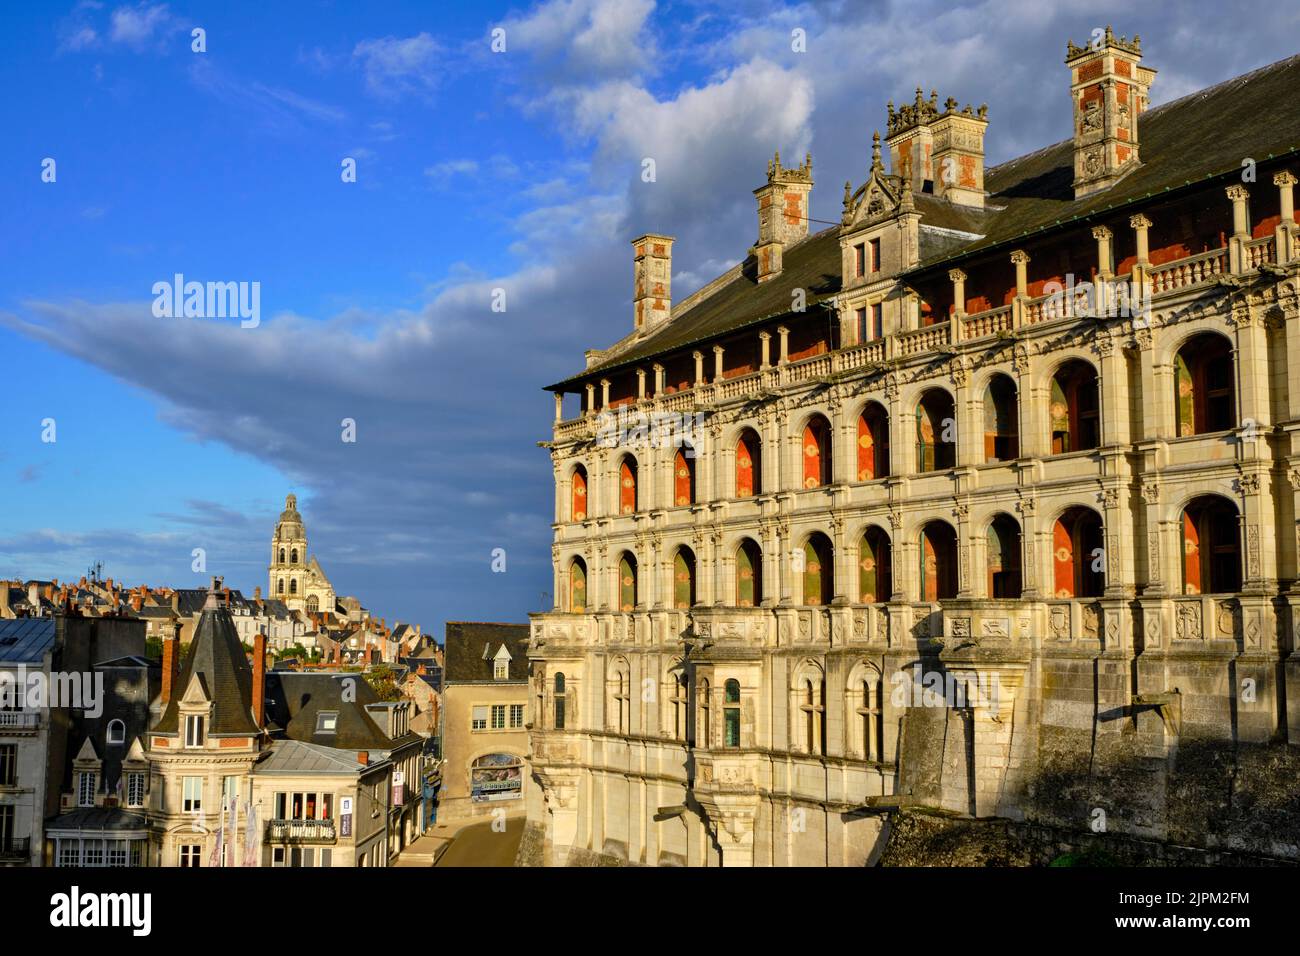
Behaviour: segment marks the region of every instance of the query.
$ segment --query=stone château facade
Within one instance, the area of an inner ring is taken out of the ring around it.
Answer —
[[[533,616],[530,835],[538,861],[702,865],[862,865],[879,857],[900,806],[1088,831],[1102,818],[1110,833],[1273,857],[1300,858],[1300,821],[1288,812],[1300,730],[1300,667],[1296,666],[1300,468],[1300,239],[1293,197],[1300,140],[1300,56],[1151,110],[1140,44],[1107,32],[1100,42],[1066,51],[1074,138],[985,170],[986,111],[929,96],[889,112],[863,183],[845,185],[842,224],[808,235],[811,159],[790,170],[776,158],[757,194],[760,238],[742,263],[681,303],[671,303],[671,237],[650,234],[635,241],[634,331],[557,386],[552,455],[555,475],[554,610]],[[563,394],[580,396],[578,417],[564,418]]]

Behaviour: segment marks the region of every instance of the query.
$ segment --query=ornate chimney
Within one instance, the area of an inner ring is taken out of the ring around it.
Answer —
[[[1076,199],[1108,188],[1140,164],[1139,151],[1138,116],[1147,108],[1149,88],[1157,71],[1141,66],[1140,39],[1136,34],[1131,42],[1124,37],[1116,37],[1108,25],[1090,44],[1079,47],[1068,41],[1065,64],[1070,68],[1074,131],[1074,192]]]
[[[811,156],[806,154],[804,164],[794,168],[782,167],[779,150],[768,165],[766,184],[753,191],[758,204],[759,238],[752,251],[757,259],[757,280],[762,282],[779,274],[782,268],[783,249],[807,237],[810,193],[813,186]]]
[[[671,252],[674,238],[656,234],[646,234],[634,240],[634,314],[635,328],[640,331],[650,329],[669,319],[671,311]]]
[[[968,104],[959,111],[957,101],[950,96],[945,104],[945,112],[931,123],[934,191],[938,195],[960,205],[983,208],[986,195],[984,187],[984,137],[987,126],[987,105],[981,105],[976,111]]]

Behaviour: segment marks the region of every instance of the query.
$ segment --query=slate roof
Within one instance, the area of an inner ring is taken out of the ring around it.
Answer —
[[[378,697],[361,673],[317,672],[272,672],[267,674],[266,699],[268,718],[279,727],[287,738],[331,748],[358,750],[390,750],[395,745],[365,710],[365,705],[378,703]],[[317,716],[323,711],[338,713],[335,733],[317,733]],[[345,679],[353,684],[355,700],[346,702],[342,699]]]
[[[60,815],[47,818],[45,827],[47,834],[52,831],[148,831],[148,823],[143,815],[117,807],[101,807],[78,808]]]
[[[508,667],[509,681],[528,681],[527,649],[529,638],[529,625],[523,624],[461,622],[448,622],[445,626],[445,669],[443,673],[443,684],[478,682],[501,683],[493,680],[494,667],[493,658],[501,646],[505,645],[511,657]],[[483,657],[485,645],[487,649],[487,658]]]
[[[258,774],[331,774],[355,776],[367,769],[368,765],[360,765],[355,751],[313,744],[291,739],[273,741],[270,747],[270,756],[258,763],[254,772]]]
[[[55,621],[50,618],[22,618],[11,620],[0,620],[0,662],[18,664],[40,664],[45,654],[55,644]]]
[[[253,734],[260,732],[252,718],[252,670],[240,641],[229,610],[225,606],[203,610],[174,688],[172,698],[152,732],[162,734],[176,734],[178,730],[178,703],[190,684],[192,676],[197,676],[214,703],[213,713],[207,731],[210,736]]]
[[[1066,140],[985,170],[986,210],[959,206],[927,194],[913,194],[917,210],[922,213],[921,263],[904,276],[950,266],[961,257],[1023,243],[1027,237],[1134,206],[1219,177],[1239,174],[1244,156],[1261,162],[1300,151],[1300,110],[1285,108],[1300,87],[1300,54],[1146,111],[1139,119],[1141,165],[1110,188],[1076,200],[1073,196],[1073,140]],[[813,310],[840,290],[839,226],[832,226],[784,250],[782,274],[766,283],[757,283],[752,257],[720,278],[700,299],[640,340],[626,339],[612,347],[608,358],[548,389],[571,391],[593,376],[784,316],[804,322],[817,313]],[[797,286],[807,290],[808,313],[790,314],[791,292]],[[980,234],[969,240],[941,235],[925,227]]]

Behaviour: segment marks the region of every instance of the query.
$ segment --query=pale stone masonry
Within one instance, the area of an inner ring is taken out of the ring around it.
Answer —
[[[1101,812],[1109,832],[1272,857],[1300,858],[1300,823],[1289,810],[1300,738],[1300,668],[1295,664],[1300,475],[1300,252],[1293,198],[1300,120],[1289,93],[1300,81],[1299,57],[1143,113],[1155,71],[1140,65],[1140,44],[1107,32],[1102,44],[1067,50],[1075,138],[991,169],[982,165],[987,110],[922,96],[895,111],[862,186],[846,184],[842,224],[814,234],[775,222],[771,205],[807,209],[812,160],[792,172],[775,160],[759,190],[759,241],[743,264],[674,306],[666,279],[646,307],[643,254],[671,260],[669,237],[639,239],[635,330],[557,386],[552,453],[556,487],[554,610],[533,616],[528,811],[533,862],[707,865],[864,865],[882,852],[891,808],[909,805],[1090,831]],[[682,416],[695,450],[609,427],[618,412]],[[563,394],[580,396],[579,416],[564,419]]]

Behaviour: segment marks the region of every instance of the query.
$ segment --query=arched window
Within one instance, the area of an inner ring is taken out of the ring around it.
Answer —
[[[587,571],[585,563],[581,557],[575,557],[570,561],[568,574],[569,594],[569,604],[567,611],[577,613],[585,611],[587,604]]]
[[[943,389],[929,389],[923,394],[916,407],[917,473],[953,468],[955,463],[956,433],[956,421],[953,398]]]
[[[879,527],[873,526],[867,529],[860,541],[859,550],[859,601],[864,603],[883,602],[888,601],[892,593],[892,562],[891,543],[886,533]]]
[[[628,552],[624,552],[620,557],[618,569],[619,575],[619,606],[621,611],[626,612],[634,611],[638,602],[638,569],[635,556]]]
[[[1097,513],[1088,508],[1077,506],[1069,509],[1058,518],[1053,529],[1053,547],[1054,595],[1058,598],[1091,597],[1101,596],[1104,589],[1104,557],[1102,523]]]
[[[724,746],[729,747],[739,747],[741,743],[741,729],[740,689],[738,681],[730,678],[724,685]]]
[[[297,592],[297,583],[296,578],[291,578],[290,580],[289,593],[294,596]]]
[[[803,488],[811,488],[830,484],[832,480],[832,454],[830,425],[823,416],[817,415],[812,417],[803,430]]]
[[[1205,495],[1194,499],[1184,508],[1182,519],[1183,594],[1234,593],[1241,589],[1242,575],[1238,512],[1233,503],[1216,495]]]
[[[697,695],[699,706],[698,724],[696,738],[697,745],[707,749],[711,746],[711,728],[710,711],[711,707],[710,692],[710,685],[708,679],[700,679],[697,685]]]
[[[1236,426],[1236,415],[1232,348],[1224,337],[1213,333],[1202,333],[1192,337],[1180,348],[1175,359],[1175,374],[1177,427],[1176,434],[1182,436],[1227,430]]]
[[[736,497],[741,498],[761,494],[761,442],[756,432],[751,429],[745,429],[737,440],[736,451]]]
[[[958,590],[957,571],[957,546],[955,530],[944,521],[929,521],[923,528],[920,537],[920,600],[930,602],[954,598]]]
[[[285,549],[280,547],[278,557],[279,563],[283,564],[285,561]]]
[[[687,610],[696,604],[696,568],[694,555],[690,549],[683,546],[676,551],[673,564],[673,607]]]
[[[636,460],[630,454],[622,460],[619,470],[619,498],[620,514],[631,514],[636,512],[638,507],[637,466]]]
[[[751,539],[745,539],[738,546],[735,553],[736,575],[736,607],[758,607],[763,600],[762,587],[762,555],[758,545]]]
[[[313,594],[314,595],[309,596],[306,603],[306,610],[309,612],[319,612],[319,601],[318,596]]]
[[[986,462],[1010,461],[1019,457],[1018,431],[1018,409],[1015,383],[1008,375],[996,374],[990,380],[984,394],[984,456]]]
[[[998,514],[988,526],[987,540],[988,596],[995,599],[1017,599],[1022,597],[1020,531],[1018,523],[1010,515]]]
[[[283,595],[285,590],[284,583],[284,579],[280,578],[277,582],[277,593]]]
[[[585,520],[587,516],[588,490],[587,474],[585,469],[581,464],[574,468],[572,475],[571,504],[571,520],[576,522]]]
[[[292,564],[298,564],[298,553],[296,548],[291,550],[291,555],[290,560]]]
[[[883,760],[883,726],[881,709],[883,689],[883,682],[879,671],[872,665],[864,664],[859,671],[860,675],[850,683],[849,692],[851,709],[857,716],[855,748],[858,754],[865,760],[878,761]]]
[[[801,682],[799,694],[799,708],[802,714],[804,726],[803,742],[805,753],[825,755],[825,722],[826,718],[824,678],[819,674],[814,677],[805,677]]]
[[[557,730],[565,730],[566,708],[566,692],[565,675],[561,672],[557,672],[554,678],[554,714],[553,727]]]
[[[674,506],[687,506],[695,503],[695,458],[686,456],[686,449],[679,449],[674,457]]]
[[[673,740],[685,740],[687,732],[688,698],[688,679],[681,661],[676,661],[666,677],[669,687],[668,701],[670,710],[669,721]]]
[[[810,536],[803,548],[803,605],[828,605],[834,596],[834,575],[833,552],[830,540],[823,534],[817,532]]]
[[[607,682],[607,690],[609,701],[609,712],[607,722],[610,729],[618,733],[629,734],[631,701],[630,692],[630,674],[627,662],[619,658],[610,670]]]
[[[857,481],[868,481],[888,476],[890,472],[888,413],[878,402],[870,402],[859,416],[857,426]]]
[[[120,745],[125,743],[125,725],[123,721],[119,719],[115,719],[108,722],[106,733],[106,740],[109,745]]]
[[[1051,454],[1059,454],[1095,448],[1099,445],[1100,432],[1098,380],[1096,372],[1088,363],[1075,358],[1063,363],[1052,378],[1049,411],[1051,423]]]

